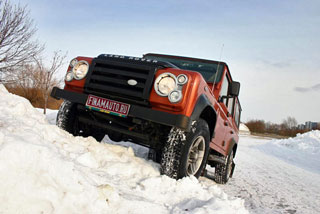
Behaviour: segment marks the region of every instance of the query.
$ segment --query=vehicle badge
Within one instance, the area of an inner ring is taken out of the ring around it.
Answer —
[[[137,85],[137,81],[133,79],[130,79],[126,82],[130,85],[133,86]]]

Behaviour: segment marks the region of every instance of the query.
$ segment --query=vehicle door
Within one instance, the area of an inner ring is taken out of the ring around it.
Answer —
[[[217,114],[218,114],[216,128],[216,136],[214,142],[219,148],[226,152],[226,148],[228,143],[232,138],[234,134],[235,136],[233,125],[234,127],[233,120],[233,119],[234,98],[227,98],[228,94],[229,88],[231,81],[228,72],[226,72],[223,77],[222,79],[222,83],[220,92],[219,97],[219,103],[220,105]]]

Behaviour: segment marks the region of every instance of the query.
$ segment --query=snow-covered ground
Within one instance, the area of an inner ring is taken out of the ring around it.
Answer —
[[[302,213],[300,214],[320,213],[320,157],[316,158],[314,151],[319,151],[320,145],[320,131],[313,131],[297,137],[284,140],[273,140],[251,136],[241,136],[238,148],[238,153],[236,159],[237,166],[234,174],[234,178],[226,185],[220,186],[228,195],[238,197],[245,199],[245,206],[252,213]]]
[[[320,213],[320,158],[320,131],[313,131],[297,137],[284,140],[276,140],[251,136],[248,132],[240,137],[236,160],[236,168],[233,178],[225,185],[219,185],[207,178],[201,177],[198,182],[195,178],[186,178],[178,181],[159,175],[159,165],[146,159],[148,151],[146,148],[126,142],[114,143],[106,137],[100,145],[92,138],[74,137],[47,122],[54,124],[57,111],[48,110],[47,119],[38,110],[34,110],[28,102],[22,98],[9,94],[0,86],[0,165],[0,213],[150,213],[249,213],[282,213]]]
[[[244,200],[237,198],[230,199],[215,182],[199,181],[192,177],[185,178],[178,181],[159,174],[159,165],[140,157],[136,157],[132,148],[128,147],[96,142],[93,138],[74,137],[53,125],[49,124],[44,115],[32,107],[29,102],[22,98],[8,93],[0,84],[0,213],[12,213],[95,213],[218,213],[248,213],[244,206]]]

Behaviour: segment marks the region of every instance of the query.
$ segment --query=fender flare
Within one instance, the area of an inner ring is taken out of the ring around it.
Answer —
[[[227,154],[230,154],[231,150],[235,149],[237,149],[237,143],[233,137],[230,141],[229,146],[227,150]],[[234,158],[236,154],[236,150],[235,150],[233,154]]]
[[[210,138],[211,140],[214,136],[214,130],[215,130],[217,114],[215,109],[214,109],[213,105],[210,101],[206,95],[202,94],[203,95],[200,95],[196,103],[192,114],[190,118],[190,122],[191,122],[200,118],[203,113],[207,113],[213,117],[214,117],[214,119],[209,117],[209,118],[202,118],[205,119],[209,126],[210,132]],[[215,120],[214,123],[212,122],[211,121],[211,120]]]

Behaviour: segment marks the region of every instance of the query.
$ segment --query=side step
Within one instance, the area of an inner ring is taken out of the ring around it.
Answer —
[[[212,154],[210,154],[208,158],[208,161],[211,161],[223,164],[225,164],[226,160],[225,161],[225,157]]]

